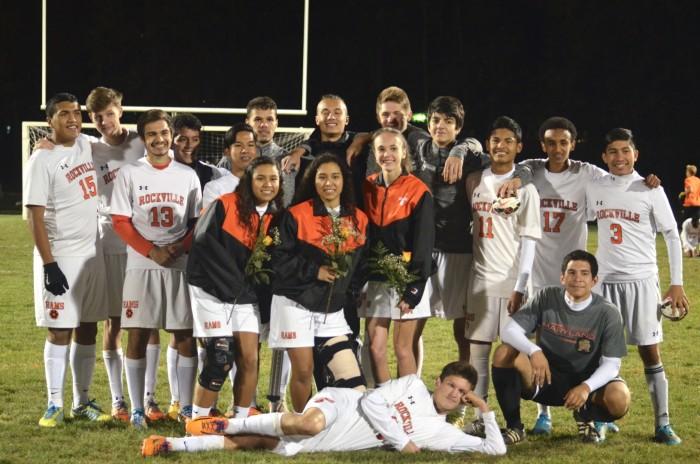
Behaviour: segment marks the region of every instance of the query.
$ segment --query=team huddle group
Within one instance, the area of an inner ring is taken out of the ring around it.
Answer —
[[[428,132],[409,123],[412,117],[408,95],[399,87],[387,87],[377,97],[376,112],[381,128],[371,133],[351,133],[347,105],[339,95],[323,95],[316,108],[316,131],[289,154],[272,140],[278,123],[276,102],[265,96],[250,100],[245,121],[234,125],[224,135],[224,153],[218,167],[197,159],[202,127],[196,116],[151,110],[139,116],[136,134],[121,125],[122,93],[99,86],[88,95],[85,106],[101,137],[81,135],[81,108],[75,95],[58,93],[45,106],[51,134],[38,144],[28,163],[24,194],[34,241],[34,295],[37,326],[49,328],[43,354],[49,404],[38,425],[52,428],[64,422],[63,387],[68,364],[73,373],[72,417],[94,421],[121,420],[137,428],[168,418],[186,422],[186,438],[151,436],[142,443],[142,455],[217,449],[267,449],[283,455],[317,451],[357,450],[389,446],[405,453],[426,449],[504,454],[507,446],[527,439],[520,415],[520,398],[536,401],[540,413],[531,434],[551,434],[550,405],[571,409],[583,442],[601,443],[629,408],[630,394],[619,372],[627,344],[637,345],[653,405],[655,441],[680,444],[668,418],[668,384],[660,357],[661,313],[679,321],[690,306],[683,290],[681,241],[670,205],[655,175],[644,179],[633,169],[638,153],[631,130],[611,129],[601,147],[606,170],[568,158],[576,145],[577,127],[563,116],[543,121],[538,134],[546,158],[514,162],[523,147],[521,126],[505,115],[493,121],[483,147],[476,139],[458,137],[466,119],[461,101],[448,95],[435,98],[428,107]],[[445,365],[431,393],[420,378],[425,323],[433,316],[452,321],[459,360]],[[112,397],[112,415],[104,413],[88,393],[95,367],[97,323],[104,320],[103,355]],[[167,412],[160,409],[154,395],[160,351],[159,328],[170,333],[166,359],[171,398]],[[272,349],[268,414],[260,414],[256,401],[261,341]],[[668,248],[672,284],[661,298],[654,241],[660,231]],[[486,402],[491,376],[505,424],[501,430]],[[587,220],[598,220],[598,255],[586,252]],[[234,395],[226,415],[217,410],[219,392],[230,376]],[[392,337],[398,376],[392,381],[387,346]],[[120,345],[121,328],[129,332],[125,354]],[[130,408],[121,384],[125,372]],[[491,345],[499,337],[502,343],[491,356]],[[290,413],[284,400],[289,387]]]

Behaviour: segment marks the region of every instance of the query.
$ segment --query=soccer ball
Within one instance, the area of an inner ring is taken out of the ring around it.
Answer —
[[[507,197],[505,198],[498,198],[493,201],[492,211],[499,215],[504,216],[508,216],[515,212],[519,209],[521,202],[517,197]]]
[[[687,315],[687,311],[683,308],[676,308],[672,306],[672,301],[670,297],[666,297],[659,305],[659,309],[662,315],[672,321],[678,321],[682,319]]]

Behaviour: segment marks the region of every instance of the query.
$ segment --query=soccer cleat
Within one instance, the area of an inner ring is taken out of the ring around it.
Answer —
[[[593,421],[587,421],[582,417],[578,411],[574,411],[573,415],[577,425],[579,436],[584,443],[602,443],[605,439],[605,433],[607,430],[607,426],[600,429],[604,432],[602,436]]]
[[[168,453],[171,449],[171,444],[167,441],[166,437],[156,435],[152,435],[147,438],[143,440],[141,447],[141,455],[144,457],[151,457]]]
[[[186,423],[192,420],[192,407],[191,405],[189,406],[185,406],[181,408],[178,417],[178,422],[185,423]]]
[[[225,418],[199,417],[200,418],[187,422],[185,430],[187,434],[192,436],[205,435],[224,435],[226,427],[228,426],[229,420]]]
[[[111,412],[111,416],[113,420],[128,423],[130,420],[130,415],[126,403],[122,400],[113,405]]]
[[[669,423],[663,426],[657,427],[655,434],[654,441],[668,445],[678,445],[682,443],[682,441],[676,434]]]
[[[506,445],[512,445],[524,442],[526,439],[526,435],[524,429],[514,428],[507,428],[501,430],[502,436],[504,441]]]
[[[44,427],[55,427],[63,424],[64,420],[64,411],[62,407],[55,406],[52,402],[48,407],[43,416],[38,422],[39,426]]]
[[[144,410],[139,408],[140,409],[134,409],[131,414],[130,422],[133,427],[137,429],[144,429],[148,428],[145,415]]]
[[[155,422],[163,420],[167,417],[166,416],[159,407],[156,401],[150,399],[146,404],[145,412],[145,416],[149,422]]]
[[[177,421],[180,413],[180,405],[179,401],[175,401],[170,404],[167,414],[167,416],[170,420]]]
[[[535,424],[531,432],[534,435],[550,435],[552,431],[552,422],[550,417],[544,414],[540,414],[537,419]]]
[[[465,426],[463,430],[467,434],[483,438],[485,438],[485,425],[483,419],[476,419]]]
[[[601,441],[605,441],[607,434],[607,432],[611,431],[607,422],[595,421],[594,420],[594,425],[595,429],[599,436]]]
[[[95,422],[104,422],[111,421],[111,416],[103,412],[102,410],[93,399],[71,410],[71,417],[75,419],[84,419]]]

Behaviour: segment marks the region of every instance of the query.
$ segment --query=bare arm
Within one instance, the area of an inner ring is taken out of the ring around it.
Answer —
[[[55,261],[51,251],[48,235],[45,225],[44,218],[45,206],[28,205],[29,213],[29,225],[35,244],[44,264],[47,264]]]

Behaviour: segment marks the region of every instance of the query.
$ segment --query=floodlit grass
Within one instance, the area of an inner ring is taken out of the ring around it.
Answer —
[[[31,240],[25,224],[18,215],[0,215],[0,292],[0,411],[0,463],[46,462],[51,463],[117,463],[141,461],[138,453],[141,439],[149,434],[182,435],[181,425],[171,423],[154,427],[145,432],[138,432],[119,424],[97,425],[82,423],[68,423],[59,429],[47,430],[38,427],[37,422],[45,407],[46,393],[42,357],[45,331],[34,326],[31,275]],[[584,445],[578,441],[571,414],[560,407],[553,410],[554,436],[547,438],[530,438],[527,442],[509,449],[509,454],[498,462],[566,463],[698,462],[700,454],[700,434],[695,427],[700,407],[700,317],[695,309],[680,323],[665,323],[665,342],[662,346],[664,363],[670,382],[671,417],[675,430],[685,440],[681,446],[669,447],[655,444],[651,441],[653,422],[651,407],[641,363],[633,347],[624,362],[622,372],[633,394],[632,410],[619,424],[622,431],[600,446]],[[294,462],[397,462],[409,459],[413,462],[494,462],[498,459],[479,456],[452,456],[441,453],[423,453],[409,458],[393,452],[373,451],[369,452],[302,455],[294,458]],[[427,326],[425,337],[426,357],[423,378],[430,385],[443,364],[455,358],[456,354],[449,323],[432,319]],[[239,453],[234,457],[227,453],[219,452],[195,455],[177,454],[165,458],[170,462],[231,462],[232,458],[238,462],[278,461],[282,459],[268,453],[256,452]],[[700,258],[684,261],[685,289],[695,308],[700,308]],[[106,408],[109,404],[109,390],[99,349],[92,395]],[[169,397],[163,347],[157,395],[164,407]],[[660,239],[658,246],[662,288],[668,284],[668,269],[665,244]],[[259,392],[266,392],[269,357],[264,352]],[[523,403],[524,422],[531,427],[535,416],[535,404]],[[222,406],[227,407],[231,389],[227,386],[222,395]],[[66,404],[71,403],[70,373],[66,383]],[[591,249],[595,248],[595,227],[591,232]],[[496,409],[495,393],[491,392],[490,405]],[[264,393],[257,397],[265,404]]]

